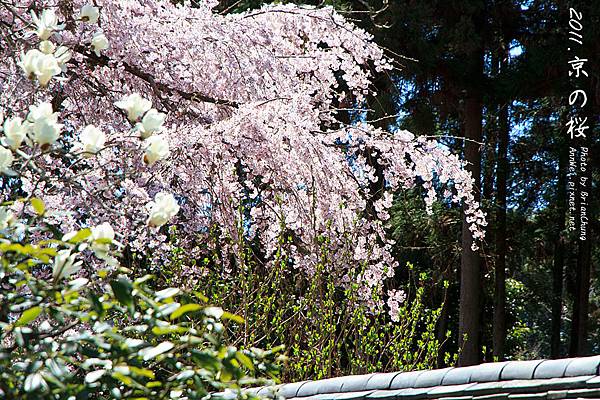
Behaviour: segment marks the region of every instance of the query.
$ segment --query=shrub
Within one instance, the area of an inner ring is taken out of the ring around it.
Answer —
[[[76,399],[93,398],[206,399],[221,391],[238,398],[252,398],[252,394],[244,394],[239,390],[242,386],[268,383],[279,374],[279,367],[273,363],[280,348],[264,351],[254,348],[240,349],[225,343],[224,334],[245,323],[242,318],[207,304],[207,298],[196,292],[188,292],[172,287],[157,291],[149,286],[154,276],[148,275],[132,280],[117,270],[109,274],[108,269],[91,270],[85,259],[99,255],[106,260],[115,249],[111,239],[97,237],[97,229],[84,229],[59,239],[53,237],[36,242],[28,240],[29,234],[50,230],[40,214],[28,225],[21,224],[3,207],[0,212],[4,217],[4,229],[0,231],[0,280],[2,287],[0,294],[0,395],[5,399]],[[31,203],[43,214],[43,203],[33,198]]]

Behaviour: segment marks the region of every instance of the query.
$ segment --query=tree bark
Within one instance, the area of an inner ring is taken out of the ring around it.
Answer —
[[[498,158],[496,178],[497,186],[497,193],[496,202],[497,206],[496,223],[497,227],[496,234],[496,250],[497,256],[495,270],[494,310],[493,317],[493,355],[495,359],[502,360],[505,354],[506,324],[506,269],[507,235],[506,229],[507,221],[507,209],[506,211],[507,197],[508,161],[508,150],[510,123],[509,118],[509,103],[502,105],[499,114],[498,147]],[[502,67],[505,68],[507,63],[503,56]]]
[[[552,281],[551,320],[550,357],[554,359],[561,357],[561,330],[564,269],[565,261],[565,227],[567,190],[566,183],[566,172],[568,160],[568,147],[563,139],[558,141],[559,151],[559,156],[558,177],[556,195],[557,214],[555,223],[556,229],[554,240],[554,250],[552,270]],[[567,115],[565,111],[561,116],[560,121],[560,127],[565,126]]]
[[[481,335],[481,294],[482,290],[481,273],[481,259],[478,251],[472,251],[471,247],[473,239],[463,211],[462,238],[460,305],[459,310],[459,342],[461,349],[458,362],[459,366],[479,364],[481,357],[480,345]],[[471,173],[477,186],[474,190],[479,191],[481,171],[481,159],[480,146],[477,142],[481,142],[482,132],[482,99],[480,94],[476,92],[470,94],[465,101],[464,131],[465,137],[465,148],[464,155],[468,164],[467,168]],[[480,197],[477,192],[476,199]]]
[[[591,153],[587,153],[587,167],[585,171],[579,170],[579,174],[575,177],[577,188],[576,192],[579,209],[577,215],[577,227],[576,236],[578,239],[578,248],[575,283],[575,291],[573,301],[573,312],[571,330],[571,339],[569,351],[570,356],[581,356],[588,355],[590,349],[587,342],[588,334],[589,307],[591,268],[591,237],[592,233],[589,221],[593,220],[592,208],[591,205],[593,201],[590,195],[591,191],[592,172]],[[590,148],[589,133],[587,138],[583,139],[579,148],[584,147]],[[587,224],[584,237],[584,230],[581,226],[583,222],[583,217],[587,218]],[[593,125],[591,122],[589,132],[593,132]],[[586,183],[581,182],[580,178],[587,178]],[[581,210],[585,205],[587,212]],[[584,202],[584,193],[586,194]]]
[[[569,351],[570,356],[582,356],[590,354],[590,347],[588,342],[589,318],[589,307],[591,280],[591,246],[593,233],[591,224],[595,219],[594,201],[592,193],[592,171],[597,167],[592,160],[595,156],[592,151],[592,136],[596,126],[596,118],[587,118],[589,128],[586,135],[577,142],[579,161],[579,167],[575,183],[577,188],[576,192],[578,209],[576,215],[577,220],[575,236],[577,237],[578,249],[576,270],[575,289],[573,300],[573,312],[571,330],[571,339]],[[592,76],[589,82],[588,93],[595,93],[582,111],[586,115],[597,115],[600,106],[598,96],[600,92],[600,84],[597,77]],[[587,151],[584,157],[583,151],[584,147]]]
[[[573,307],[572,329],[571,333],[570,354],[572,357],[588,355],[589,350],[587,341],[588,331],[589,309],[590,276],[591,266],[591,251],[590,240],[579,242],[577,265],[576,280],[576,289]]]

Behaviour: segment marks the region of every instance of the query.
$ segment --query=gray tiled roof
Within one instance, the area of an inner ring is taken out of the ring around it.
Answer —
[[[271,397],[274,392],[288,400],[377,400],[432,399],[455,400],[534,399],[560,399],[593,398],[600,399],[600,356],[551,360],[514,361],[482,364],[477,366],[448,368],[435,370],[347,376],[322,380],[301,382],[279,385],[273,388],[250,389],[264,396]]]

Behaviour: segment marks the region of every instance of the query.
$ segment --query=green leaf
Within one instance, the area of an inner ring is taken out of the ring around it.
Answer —
[[[221,317],[224,319],[231,320],[239,324],[243,324],[245,322],[244,321],[243,317],[240,316],[235,314],[229,313],[231,312],[224,311]]]
[[[120,279],[111,282],[110,285],[112,289],[115,296],[119,302],[127,307],[129,311],[133,314],[134,310],[134,302],[133,298],[132,293],[133,288],[131,282],[124,278],[118,278]]]
[[[3,243],[1,244],[0,245],[0,250],[4,253],[6,253],[12,251],[16,253],[23,254],[28,254],[26,253],[26,249],[23,245],[16,243]]]
[[[134,374],[146,377],[150,379],[155,379],[155,375],[153,371],[148,369],[140,368],[133,366],[129,366],[130,369]]]
[[[170,325],[162,327],[156,326],[151,329],[153,333],[158,336],[161,335],[177,333],[183,333],[188,331],[188,328],[175,325]]]
[[[254,365],[251,359],[246,355],[240,351],[237,351],[235,355],[236,359],[243,365],[247,368],[252,371],[254,370]]]
[[[181,306],[171,314],[170,319],[173,320],[181,316],[186,313],[191,312],[198,311],[202,309],[202,308],[203,307],[198,304],[186,304]]]
[[[194,291],[193,293],[197,298],[206,303],[210,302],[209,301],[208,297],[207,297],[200,293],[201,292]]]
[[[151,280],[155,278],[155,276],[151,274],[148,274],[136,279],[135,278],[134,284],[137,288],[137,286],[142,284],[149,280]]]
[[[88,296],[91,302],[93,310],[95,310],[100,318],[104,316],[105,311],[103,306],[98,296],[92,292],[90,292]]]
[[[24,311],[20,318],[16,321],[15,326],[18,326],[17,327],[26,325],[36,319],[40,314],[42,310],[41,307],[37,306]]]
[[[33,197],[30,201],[33,208],[36,213],[40,216],[42,216],[45,212],[45,207],[44,203],[41,199]]]
[[[89,237],[91,236],[91,229],[87,228],[85,228],[80,230],[67,240],[70,243],[76,244],[81,242],[85,240]]]
[[[223,382],[229,382],[232,380],[233,376],[232,372],[228,368],[225,368],[221,369],[219,376],[220,381]]]
[[[133,380],[129,377],[120,372],[114,372],[112,375],[113,378],[117,379],[127,386],[131,386],[133,384]]]
[[[192,358],[196,364],[202,367],[211,371],[218,371],[221,367],[220,361],[215,357],[207,352],[193,349],[191,351]]]

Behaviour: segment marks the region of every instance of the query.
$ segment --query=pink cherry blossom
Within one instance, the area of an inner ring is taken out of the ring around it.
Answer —
[[[474,182],[461,160],[436,143],[403,131],[396,134],[365,124],[348,126],[338,121],[335,103],[346,102],[361,108],[367,94],[373,94],[372,73],[391,69],[391,62],[366,32],[358,29],[331,8],[308,8],[291,5],[274,5],[241,14],[223,15],[212,13],[213,0],[192,8],[154,0],[100,0],[93,2],[100,11],[100,27],[107,42],[98,43],[97,25],[79,21],[84,1],[63,2],[20,0],[0,3],[0,107],[8,117],[25,118],[28,107],[47,101],[59,115],[60,124],[45,118],[48,129],[30,134],[40,145],[73,140],[86,126],[93,125],[104,134],[93,157],[32,144],[11,165],[21,173],[21,190],[44,200],[53,220],[66,231],[109,221],[124,244],[140,252],[151,250],[157,266],[167,260],[171,247],[159,225],[167,222],[178,226],[178,244],[200,258],[199,242],[220,247],[226,268],[250,238],[258,238],[268,268],[279,252],[292,260],[293,267],[311,275],[319,264],[323,237],[328,238],[328,271],[345,283],[358,267],[363,271],[358,278],[365,303],[377,308],[384,304],[372,302],[373,292],[383,293],[383,284],[399,266],[391,254],[392,243],[385,235],[394,191],[420,184],[427,190],[424,205],[429,209],[438,196],[437,181],[444,185],[443,197],[464,204],[474,238],[482,240],[485,217],[474,197]],[[44,84],[28,78],[30,65],[21,62],[21,55],[39,47],[39,39],[33,32],[72,53]],[[143,156],[148,147],[140,137],[140,124],[147,124],[148,135],[158,128],[170,151],[161,153],[161,161],[145,163]],[[147,205],[163,192],[173,196],[167,219],[155,207],[149,224]],[[26,11],[31,6],[48,20],[42,26]],[[382,169],[383,183],[371,161],[373,153]],[[210,228],[217,228],[218,242],[206,239]],[[373,182],[384,188],[384,193],[370,193]],[[292,242],[282,244],[281,235],[294,237]],[[3,199],[11,198],[12,192],[3,192]],[[400,302],[396,292],[394,310]]]

